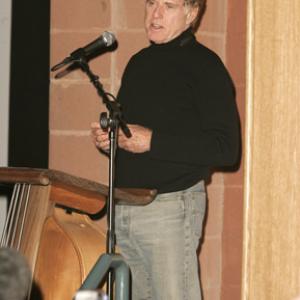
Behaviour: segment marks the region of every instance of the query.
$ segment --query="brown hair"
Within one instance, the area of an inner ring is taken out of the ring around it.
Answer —
[[[198,12],[196,17],[194,21],[192,22],[191,27],[194,32],[197,31],[198,28],[200,24],[202,16],[203,16],[206,6],[206,0],[184,0],[185,5],[193,7],[197,7],[198,8]]]

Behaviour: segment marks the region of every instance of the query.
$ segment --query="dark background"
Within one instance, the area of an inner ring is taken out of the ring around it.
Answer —
[[[50,0],[34,0],[26,1],[12,0],[12,7],[11,59],[10,86],[9,157],[9,166],[22,167],[31,167],[46,168],[48,167],[49,107],[49,66],[50,24]]]

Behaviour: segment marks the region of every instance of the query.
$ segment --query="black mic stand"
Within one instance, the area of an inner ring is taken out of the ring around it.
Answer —
[[[90,69],[83,50],[78,49],[72,56],[72,62],[76,64],[85,72],[96,89],[98,94],[102,99],[109,113],[109,116],[104,112],[100,114],[100,125],[103,130],[108,130],[109,138],[109,187],[107,205],[107,223],[108,223],[106,252],[110,257],[112,267],[117,262],[123,265],[119,267],[124,274],[124,262],[115,253],[115,213],[114,188],[115,152],[116,154],[118,128],[120,127],[128,138],[132,136],[122,116],[120,104],[116,100],[113,95],[105,92],[98,76],[94,75]],[[110,300],[113,300],[113,275],[110,269],[108,274],[107,283],[107,292]],[[95,279],[93,274],[91,274],[98,264],[101,265],[101,262],[98,261],[83,284],[81,288],[85,288],[89,286],[91,282],[94,282],[98,279]],[[121,278],[126,277],[126,282],[128,281],[127,274],[127,270],[125,270],[125,274],[117,275]],[[120,299],[127,299],[127,295],[123,295],[123,291],[121,294]],[[57,65],[52,70],[56,70],[63,65]],[[58,74],[54,77],[61,78],[60,74]],[[111,101],[108,96],[112,97],[115,101]],[[106,263],[105,258],[103,260],[105,265]],[[128,269],[128,278],[129,276],[129,267]]]
[[[108,254],[115,254],[115,214],[114,191],[114,179],[115,161],[115,157],[117,142],[117,136],[119,125],[122,129],[127,137],[130,137],[131,135],[130,131],[122,117],[120,106],[116,101],[112,101],[108,98],[108,94],[104,90],[102,85],[99,80],[98,76],[94,75],[90,69],[86,59],[84,55],[81,55],[79,59],[76,61],[81,68],[88,76],[90,80],[95,87],[97,91],[99,96],[103,99],[103,101],[106,106],[109,113],[109,117],[106,113],[100,113],[100,125],[102,129],[109,131],[109,139],[110,143],[109,150],[109,187],[107,209],[107,221],[108,225],[107,234],[107,243],[106,250]],[[109,299],[113,299],[113,281],[112,272],[109,272],[107,284],[107,288]]]

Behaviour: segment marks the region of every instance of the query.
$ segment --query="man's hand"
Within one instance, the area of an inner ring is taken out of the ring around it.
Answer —
[[[109,150],[109,140],[108,131],[104,131],[100,126],[99,122],[93,122],[91,125],[91,135],[93,142],[97,148],[98,148],[106,152]]]
[[[130,152],[135,153],[141,153],[149,151],[151,144],[152,132],[150,129],[137,125],[130,124],[128,127],[132,135],[129,139],[124,134],[121,129],[119,129],[118,136],[118,146],[123,149]],[[92,139],[96,147],[106,152],[109,150],[109,140],[108,131],[104,131],[100,126],[99,122],[95,122],[91,124],[91,133]]]
[[[129,124],[128,127],[129,128],[132,135],[130,138],[127,138],[121,130],[119,130],[118,145],[121,148],[127,151],[134,153],[141,153],[149,151],[151,146],[152,131],[150,129],[137,125]]]

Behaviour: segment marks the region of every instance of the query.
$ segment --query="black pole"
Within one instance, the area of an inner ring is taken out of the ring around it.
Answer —
[[[105,113],[101,113],[100,118],[100,124],[103,130],[108,130],[110,144],[109,149],[109,190],[107,202],[107,222],[108,226],[107,233],[107,241],[106,250],[107,254],[115,255],[115,244],[116,240],[115,235],[115,213],[114,190],[115,152],[116,154],[118,128],[120,126],[126,136],[130,138],[131,134],[130,131],[125,122],[122,116],[120,104],[116,100],[111,94],[105,92],[102,85],[99,80],[99,77],[93,74],[89,67],[84,51],[76,51],[76,58],[71,57],[72,63],[79,66],[85,72],[96,89],[99,96],[101,97],[109,112],[109,116]],[[113,300],[113,275],[111,271],[109,271],[107,281],[107,292],[110,300]],[[55,71],[64,65],[60,64],[51,69]],[[64,71],[56,75],[55,78],[60,78]],[[109,96],[114,98],[114,102],[109,99]]]
[[[115,213],[114,190],[114,185],[115,157],[116,143],[117,133],[118,127],[116,120],[109,130],[110,149],[109,162],[109,189],[107,209],[107,219],[108,223],[107,236],[107,254],[115,254],[115,239],[116,241],[115,232]],[[110,300],[114,299],[113,298],[113,275],[111,271],[108,273],[107,288],[107,293]]]

